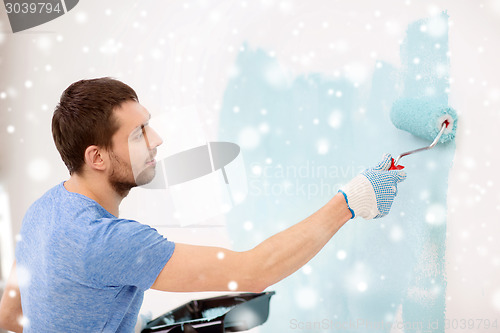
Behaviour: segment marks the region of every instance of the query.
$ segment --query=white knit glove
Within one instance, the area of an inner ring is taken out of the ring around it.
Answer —
[[[339,190],[344,196],[349,209],[352,214],[352,218],[359,215],[365,219],[379,218],[388,215],[394,199],[397,194],[397,184],[406,179],[406,173],[401,170],[388,170],[391,165],[392,158],[390,154],[385,154],[382,161],[376,167],[367,169],[353,179]]]

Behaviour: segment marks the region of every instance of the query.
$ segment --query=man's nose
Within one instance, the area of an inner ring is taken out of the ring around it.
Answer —
[[[159,134],[153,129],[151,128],[149,128],[148,133],[147,132],[149,147],[147,148],[153,149],[157,147],[163,143],[163,141]]]

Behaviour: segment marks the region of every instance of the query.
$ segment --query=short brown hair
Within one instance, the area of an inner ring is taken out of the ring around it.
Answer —
[[[84,165],[84,153],[88,146],[95,145],[105,148],[111,148],[112,144],[111,138],[118,128],[117,124],[112,111],[126,101],[138,101],[137,95],[131,87],[113,78],[105,77],[88,80],[81,80],[70,85],[62,94],[59,103],[55,109],[52,120],[52,133],[55,144],[70,174],[79,173]]]

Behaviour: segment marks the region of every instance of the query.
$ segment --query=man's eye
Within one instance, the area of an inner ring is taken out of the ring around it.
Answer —
[[[142,139],[144,136],[144,128],[143,128],[135,135],[135,139],[138,140]]]

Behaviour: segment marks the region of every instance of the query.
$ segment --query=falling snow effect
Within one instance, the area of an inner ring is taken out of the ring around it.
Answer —
[[[51,169],[49,162],[45,159],[41,158],[34,158],[28,163],[27,168],[27,173],[30,178],[35,181],[43,181],[47,179],[49,177]]]
[[[378,59],[373,68],[350,64],[341,75],[328,76],[316,73],[294,77],[267,51],[244,45],[236,60],[237,73],[231,78],[226,90],[220,116],[219,139],[240,143],[249,178],[249,195],[243,203],[227,215],[229,232],[237,250],[245,250],[254,246],[260,241],[301,220],[320,207],[337,192],[338,188],[366,167],[377,162],[385,151],[395,154],[423,145],[422,140],[395,128],[390,121],[388,113],[393,101],[404,96],[420,97],[427,94],[447,101],[449,63],[447,33],[447,15],[443,14],[437,17],[412,23],[408,28],[407,37],[401,47],[401,68]],[[453,143],[403,160],[409,177],[401,186],[391,212],[384,220],[368,221],[357,219],[346,224],[333,239],[308,265],[307,273],[295,274],[271,288],[278,293],[273,305],[273,314],[261,331],[266,332],[282,331],[283,318],[307,321],[318,317],[347,321],[362,318],[368,321],[438,321],[443,325],[445,300],[444,259],[447,209],[446,204],[447,178],[454,152]],[[387,22],[387,31],[395,33],[402,28],[395,23]],[[355,330],[351,332],[381,332],[380,328]],[[337,41],[333,47],[349,47],[346,42]],[[241,106],[239,112],[232,111],[235,105]]]
[[[500,289],[498,289],[492,296],[492,303],[496,310],[500,311]]]
[[[316,307],[318,300],[319,297],[317,293],[318,292],[316,288],[314,287],[309,286],[307,287],[302,287],[294,291],[294,294],[295,306],[302,309],[308,309]]]
[[[246,127],[241,130],[241,131],[238,136],[238,138],[237,142],[242,148],[249,149],[254,149],[259,145],[260,141],[260,135],[259,131],[252,127]]]

